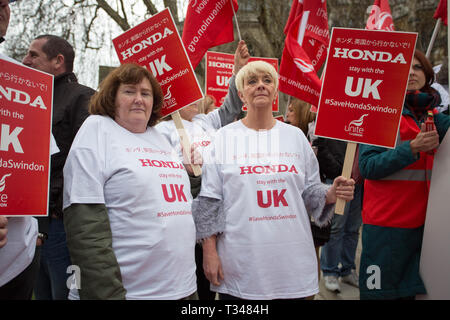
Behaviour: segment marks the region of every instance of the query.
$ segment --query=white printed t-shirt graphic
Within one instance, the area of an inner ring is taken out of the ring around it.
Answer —
[[[127,299],[179,299],[196,292],[195,261],[194,257],[195,235],[195,227],[192,219],[190,185],[186,171],[166,139],[154,128],[147,128],[146,133],[134,134],[119,125],[109,117],[99,116],[90,116],[81,127],[74,141],[65,166],[64,209],[73,203],[104,203],[107,207],[112,233],[113,249],[120,267],[123,285],[127,291]]]
[[[217,246],[224,273],[224,279],[219,287],[212,286],[212,290],[247,299],[285,299],[309,296],[318,293],[318,282],[317,263],[310,226],[310,221],[303,202],[302,194],[306,187],[312,184],[320,183],[318,164],[312,149],[301,130],[293,126],[278,121],[272,129],[258,132],[247,128],[239,121],[219,129],[210,149],[211,155],[208,164],[204,164],[202,186],[200,196],[222,199],[226,218],[226,227],[224,233],[219,236]]]

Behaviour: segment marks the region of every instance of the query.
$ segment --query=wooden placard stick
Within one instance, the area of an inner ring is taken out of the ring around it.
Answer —
[[[353,142],[348,142],[347,145],[344,161],[343,167],[342,174],[347,179],[351,177],[352,170],[357,144]],[[345,209],[346,201],[343,200],[338,198],[336,203],[335,212],[337,214],[343,215]]]
[[[190,153],[191,147],[190,139],[186,133],[186,131],[182,122],[182,119],[178,111],[177,111],[171,115],[177,129],[178,133],[180,137],[180,141],[185,158],[190,160],[188,161],[190,161],[191,157]],[[195,176],[200,176],[202,172],[200,166],[196,164],[191,164]]]

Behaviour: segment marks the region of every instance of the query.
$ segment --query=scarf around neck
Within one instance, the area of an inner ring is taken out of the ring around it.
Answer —
[[[438,93],[434,91],[435,92],[429,93],[423,92],[416,90],[414,91],[412,90],[407,92],[405,100],[405,104],[408,109],[413,113],[417,120],[421,121],[426,115],[428,110],[432,110],[433,109],[440,104],[440,97]]]

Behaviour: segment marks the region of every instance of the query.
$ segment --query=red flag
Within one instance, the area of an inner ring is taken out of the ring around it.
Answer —
[[[438,19],[440,18],[447,27],[447,0],[440,0],[439,4],[437,8],[433,17],[434,19]]]
[[[287,35],[289,28],[297,16],[301,15],[303,10],[303,8],[299,1],[295,0],[293,0],[293,4],[292,2],[290,13],[284,29],[284,34]]]
[[[215,46],[234,41],[233,24],[233,12],[238,10],[237,0],[190,0],[189,3],[183,29],[182,40],[194,69],[201,60],[208,49]],[[233,7],[232,9],[231,2],[233,2]]]
[[[373,5],[371,7],[371,12],[369,17],[367,21],[366,28],[368,30],[379,30],[394,31],[394,25],[388,0],[375,0]]]
[[[326,5],[326,1],[310,0],[294,0],[292,5],[290,14],[285,28],[286,36],[284,49],[280,67],[280,91],[305,101],[314,105],[318,104],[320,94],[321,82],[317,76],[317,72],[323,64],[326,58],[329,36]]]

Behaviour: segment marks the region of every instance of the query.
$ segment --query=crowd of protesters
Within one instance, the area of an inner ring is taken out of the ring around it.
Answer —
[[[263,61],[248,62],[250,55],[244,40],[239,41],[235,53],[233,74],[224,103],[217,109],[210,97],[180,110],[185,132],[179,133],[172,121],[162,121],[160,114],[164,98],[161,86],[151,72],[136,64],[123,64],[107,75],[97,91],[79,84],[73,71],[74,49],[64,38],[42,34],[31,42],[22,64],[54,75],[49,210],[48,217],[37,220],[31,217],[0,217],[0,299],[37,300],[116,299],[175,300],[180,299],[220,300],[312,299],[319,291],[319,279],[322,270],[327,290],[340,291],[339,280],[359,288],[361,299],[410,299],[427,292],[418,272],[433,158],[450,125],[448,109],[437,90],[432,87],[435,76],[431,63],[418,49],[414,53],[396,147],[391,149],[360,144],[356,160],[357,175],[348,178],[341,176],[345,143],[330,139],[312,137],[315,117],[307,103],[291,98],[285,123],[274,119],[272,105],[278,94],[278,75],[274,67]],[[389,273],[381,278],[381,290],[367,289],[367,272],[356,273],[355,254],[362,223],[362,250],[360,270],[376,265]],[[10,18],[9,0],[0,0],[0,36],[5,36]],[[77,265],[82,287],[77,286],[77,279],[69,286],[67,269]],[[423,125],[429,110],[434,114],[435,130],[426,131]],[[348,202],[343,216],[334,214],[337,199]],[[191,150],[182,150],[180,141],[185,136],[191,143]],[[193,165],[200,165],[202,172],[199,177],[194,174]],[[16,63],[11,58],[1,55],[2,59]],[[241,118],[242,105],[248,109]]]

